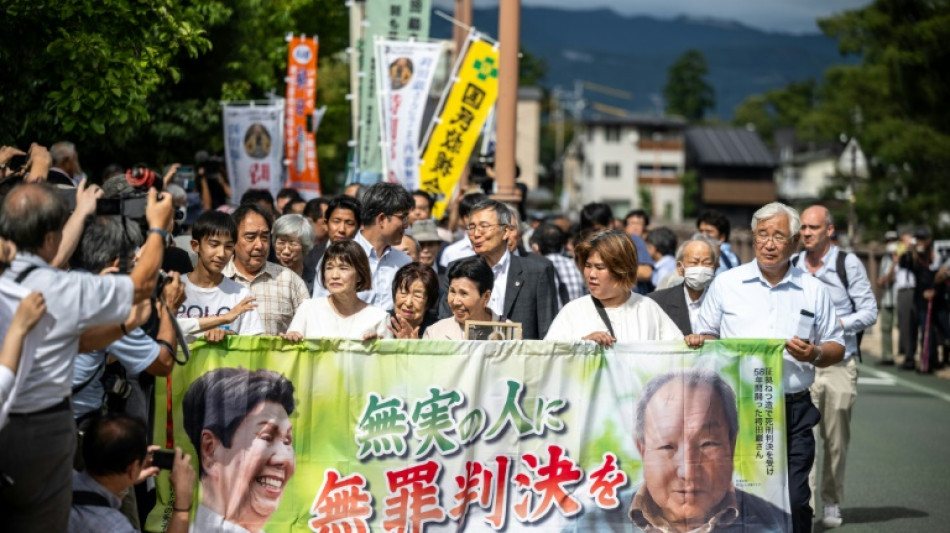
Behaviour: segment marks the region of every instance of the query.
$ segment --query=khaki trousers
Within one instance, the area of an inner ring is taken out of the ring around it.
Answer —
[[[845,473],[848,445],[850,440],[851,411],[857,397],[857,372],[855,356],[830,367],[816,369],[815,381],[810,390],[813,402],[821,413],[821,422],[815,427],[816,453],[816,459],[809,475],[809,481],[812,497],[812,508],[815,510],[817,468],[820,457],[822,465],[822,476],[820,494],[823,502],[841,504],[844,499]],[[820,435],[822,447],[817,448]]]

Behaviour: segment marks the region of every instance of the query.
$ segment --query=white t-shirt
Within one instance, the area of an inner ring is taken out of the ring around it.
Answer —
[[[617,342],[628,342],[662,340],[683,340],[683,334],[668,315],[653,300],[637,294],[631,294],[630,298],[619,307],[605,309],[610,320]],[[592,333],[609,330],[594,305],[593,300],[588,295],[571,301],[562,308],[552,323],[544,340],[567,341],[576,341]]]
[[[306,300],[299,306],[287,332],[299,332],[306,338],[336,338],[362,340],[367,333],[374,332],[380,339],[393,337],[388,329],[389,315],[386,311],[372,305],[368,305],[360,311],[348,317],[341,317],[331,306],[327,297],[319,297]]]
[[[250,291],[242,285],[225,277],[220,284],[215,287],[209,288],[197,287],[186,275],[181,278],[185,286],[186,300],[179,309],[177,317],[185,332],[191,333],[195,330],[185,325],[193,321],[197,323],[197,319],[224,315],[243,300],[251,295]],[[232,331],[239,335],[262,335],[264,331],[260,315],[255,308],[242,314],[232,323],[221,327]],[[189,344],[204,333],[195,335],[189,334],[186,339]]]

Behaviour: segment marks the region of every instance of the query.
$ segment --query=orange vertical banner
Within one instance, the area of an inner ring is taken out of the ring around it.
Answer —
[[[320,196],[321,190],[317,163],[315,134],[313,130],[317,80],[317,64],[318,42],[316,38],[294,37],[289,41],[286,101],[285,140],[285,155],[288,171],[288,178],[286,186],[297,189],[302,195],[310,197]]]

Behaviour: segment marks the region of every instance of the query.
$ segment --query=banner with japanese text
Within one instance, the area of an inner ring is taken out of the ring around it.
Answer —
[[[383,157],[382,161],[385,181],[400,183],[410,192],[419,188],[419,154],[420,132],[429,92],[442,49],[441,43],[404,42],[379,40],[376,53],[378,68],[377,78],[383,87],[378,87],[378,101],[381,117],[381,132],[383,143]]]
[[[375,40],[379,37],[392,40],[427,39],[429,35],[431,8],[431,0],[373,0],[365,3],[365,20],[363,24],[363,35],[358,44],[360,67],[359,81],[358,164],[361,172],[382,175],[382,155],[378,104],[376,94],[378,84],[377,75]]]
[[[229,337],[218,346],[198,341],[188,365],[175,367],[170,386],[174,443],[188,453],[202,473],[194,495],[193,530],[292,532],[385,532],[512,531],[579,532],[665,530],[674,522],[688,530],[790,531],[786,470],[784,394],[782,388],[782,340],[739,340],[711,342],[700,350],[688,350],[679,342],[636,343],[605,350],[590,343],[567,344],[538,341],[376,341],[311,340],[292,344],[273,337]],[[158,477],[159,501],[147,523],[147,531],[160,531],[171,511],[167,473]],[[155,442],[166,442],[166,415],[156,408]],[[166,406],[165,380],[157,379],[156,406]]]
[[[288,54],[285,131],[285,157],[288,163],[287,187],[293,187],[306,197],[320,196],[321,190],[317,162],[316,139],[314,120],[317,80],[317,60],[319,44],[316,38],[292,37],[288,45]]]
[[[437,122],[430,135],[423,153],[420,169],[420,187],[437,198],[433,210],[433,218],[440,219],[474,148],[484,123],[495,103],[498,92],[498,50],[485,40],[473,40],[456,74],[456,80],[449,90]]]
[[[284,99],[276,99],[273,103],[248,105],[244,104],[225,104],[223,108],[223,119],[225,142],[225,155],[228,174],[232,189],[231,198],[238,199],[249,189],[268,189],[275,197],[282,186],[283,160],[283,140]]]

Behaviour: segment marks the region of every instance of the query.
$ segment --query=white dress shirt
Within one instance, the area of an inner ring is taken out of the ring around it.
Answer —
[[[31,265],[39,266],[19,284],[30,290],[42,292],[47,305],[47,313],[55,320],[42,342],[36,349],[34,368],[24,378],[10,409],[11,413],[30,413],[54,406],[71,394],[73,365],[77,353],[81,333],[90,327],[124,322],[131,311],[134,289],[131,277],[122,275],[99,276],[86,272],[68,271],[52,268],[41,257],[25,252],[19,252],[2,276],[12,281],[21,272]]]
[[[846,278],[850,286],[846,288],[842,286],[841,279],[836,270],[839,248],[832,244],[822,259],[823,265],[812,275],[824,283],[830,294],[835,307],[836,314],[843,328],[846,349],[845,354],[846,359],[857,353],[857,334],[875,324],[878,316],[878,309],[865,268],[858,257],[853,254],[846,254],[844,264],[847,273]],[[798,260],[805,261],[804,254]],[[799,263],[800,266],[807,267],[806,263]],[[854,308],[851,303],[853,298]]]
[[[442,252],[441,258],[439,263],[443,270],[447,269],[448,265],[452,262],[464,258],[474,256],[475,252],[471,242],[467,234],[462,239],[447,246]]]
[[[837,319],[833,303],[826,286],[814,277],[791,265],[782,280],[773,287],[764,279],[756,259],[717,276],[707,290],[699,317],[696,333],[712,335],[724,339],[732,338],[789,339],[797,335],[802,310],[814,314],[810,338],[811,343],[835,342],[844,346],[843,330]],[[815,367],[811,364],[798,361],[784,350],[783,380],[784,392],[790,394],[806,390],[814,381]]]
[[[500,317],[504,317],[504,311],[505,299],[507,288],[507,279],[510,263],[511,253],[506,250],[504,254],[497,264],[491,267],[494,279],[493,287],[487,307]]]
[[[700,294],[699,298],[694,301],[692,299],[685,284],[684,283],[683,288],[688,309],[689,318],[692,331],[698,331],[698,316],[704,300],[706,292],[705,290]]]

